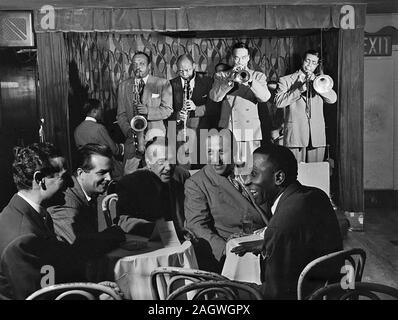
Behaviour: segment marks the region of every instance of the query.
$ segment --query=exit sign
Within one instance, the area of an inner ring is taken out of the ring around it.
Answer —
[[[392,39],[390,35],[370,35],[366,34],[364,38],[364,55],[367,56],[391,56],[392,54]]]

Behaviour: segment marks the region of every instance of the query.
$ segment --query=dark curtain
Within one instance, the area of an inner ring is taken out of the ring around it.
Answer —
[[[363,52],[364,34],[364,28],[349,30],[340,29],[339,40],[339,51],[338,94],[338,150],[339,202],[342,209],[348,211],[363,212],[364,208],[363,175],[363,114],[364,92],[363,87],[364,79],[364,56]]]
[[[63,153],[67,158],[70,161],[69,127],[68,100],[68,75],[67,58],[64,38],[62,32],[54,32],[50,33],[41,33],[37,34],[39,81],[40,101],[39,108],[41,117],[45,119],[44,127],[46,140],[55,144]]]

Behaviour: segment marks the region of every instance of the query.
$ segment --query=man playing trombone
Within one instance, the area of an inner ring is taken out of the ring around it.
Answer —
[[[284,127],[284,146],[288,147],[294,154],[298,162],[320,162],[324,160],[326,142],[325,125],[323,110],[323,103],[332,104],[336,102],[337,98],[336,92],[332,89],[333,85],[333,80],[328,76],[322,74],[316,78],[314,73],[319,64],[319,53],[314,50],[309,50],[304,55],[303,61],[301,69],[292,74],[280,78],[275,100],[277,108],[285,108]]]
[[[237,142],[238,152],[238,163],[245,163],[245,167],[240,169],[240,174],[250,174],[252,163],[252,152],[260,145],[262,138],[261,126],[257,108],[258,102],[266,102],[271,96],[267,86],[266,77],[264,73],[248,69],[248,63],[250,59],[249,47],[244,43],[240,42],[234,45],[232,49],[233,68],[225,72],[218,72],[215,76],[214,83],[209,93],[210,99],[219,102],[223,101],[219,125],[222,128],[229,128],[233,133]]]

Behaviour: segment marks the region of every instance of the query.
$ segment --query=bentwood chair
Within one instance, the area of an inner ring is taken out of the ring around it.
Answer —
[[[263,300],[262,294],[254,288],[244,283],[229,280],[219,281],[210,280],[210,281],[193,282],[177,289],[168,296],[166,300],[177,300],[178,298],[191,292],[194,294],[190,300]]]
[[[208,280],[219,281],[224,281],[229,279],[225,277],[216,273],[196,269],[192,269],[177,267],[158,267],[152,271],[150,276],[151,284],[151,289],[155,300],[165,300],[173,291],[182,286],[188,283],[199,282]]]
[[[305,289],[310,286],[312,281],[316,281],[320,283],[324,282],[324,286],[338,281],[340,283],[342,280],[348,284],[361,281],[366,259],[366,254],[364,250],[360,248],[352,248],[354,249],[343,250],[322,256],[312,261],[304,268],[299,277],[297,285],[297,297],[299,301],[306,298],[312,293]],[[332,270],[337,271],[334,273],[324,272],[327,270]],[[329,278],[324,278],[325,274],[328,274]]]
[[[107,286],[102,284],[90,283],[78,283],[66,283],[49,286],[43,288],[38,290],[27,297],[26,300],[109,300],[121,300],[121,296],[120,296],[115,288],[111,286]]]
[[[356,282],[344,289],[340,283],[331,284],[317,290],[309,296],[309,300],[325,300],[329,298],[329,297],[333,297],[333,300],[366,300],[366,298],[372,300],[390,300],[392,297],[394,301],[398,299],[398,289],[385,285],[381,284],[364,282]]]
[[[101,204],[102,211],[104,215],[105,220],[107,227],[111,227],[113,223],[113,222],[117,215],[116,212],[116,204],[118,200],[118,196],[115,192],[104,197]]]

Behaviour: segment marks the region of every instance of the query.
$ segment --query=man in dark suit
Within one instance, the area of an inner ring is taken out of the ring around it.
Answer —
[[[191,165],[201,164],[199,155],[200,149],[200,129],[206,129],[217,128],[217,124],[220,112],[220,106],[215,102],[209,99],[208,95],[213,83],[212,78],[196,71],[196,66],[191,55],[187,54],[183,54],[177,58],[177,71],[179,75],[170,81],[172,87],[173,103],[173,112],[169,119],[168,123],[171,130],[177,129],[177,146],[184,142],[182,135],[183,124],[186,120],[187,136],[191,139],[195,139],[190,145],[195,149],[190,152],[190,161]],[[204,164],[195,167],[200,169]]]
[[[162,137],[157,137],[147,143],[145,155],[146,163],[147,167],[136,171],[123,177],[117,184],[116,191],[118,195],[117,209],[119,216],[119,223],[123,220],[125,220],[124,224],[129,226],[126,232],[150,237],[157,219],[165,218],[166,221],[173,221],[178,236],[182,239],[186,233],[184,225],[184,183],[190,176],[188,171],[180,167],[175,165],[174,147],[167,145],[167,140]]]
[[[319,257],[343,249],[342,240],[336,215],[326,194],[319,189],[301,185],[297,180],[297,162],[292,152],[286,147],[273,144],[255,149],[253,157],[254,161],[253,171],[246,181],[246,186],[252,194],[257,204],[269,203],[273,215],[264,234],[264,240],[256,243],[243,243],[232,251],[240,255],[250,252],[257,254],[261,253],[263,257],[263,284],[260,288],[266,299],[297,299],[297,284],[300,273],[308,263]],[[324,269],[318,276],[318,281],[314,281],[307,290],[311,292],[323,281],[339,274],[340,270],[336,264],[336,268]]]
[[[219,133],[213,132],[208,138],[208,164],[185,182],[185,209],[186,227],[201,241],[195,247],[199,268],[206,270],[220,272],[224,263],[226,242],[231,235],[242,233],[242,223],[244,215],[249,216],[253,224],[254,229],[258,229],[264,226],[262,215],[249,200],[234,175],[234,166],[232,156],[234,138],[231,131],[225,129]]]
[[[74,132],[74,137],[77,149],[87,144],[91,143],[105,145],[111,149],[113,156],[113,163],[112,178],[118,180],[123,174],[123,172],[121,160],[123,159],[124,149],[124,145],[116,143],[113,141],[104,125],[98,122],[103,121],[103,108],[100,101],[96,99],[89,99],[83,108],[84,113],[86,116],[84,121],[77,126]]]
[[[54,228],[57,236],[66,242],[73,245],[82,255],[89,256],[96,256],[107,252],[116,247],[125,240],[125,235],[122,229],[118,226],[113,226],[101,232],[98,232],[97,213],[97,197],[106,191],[108,184],[111,179],[110,174],[112,162],[112,154],[109,148],[103,145],[91,144],[86,144],[78,150],[78,156],[75,174],[72,178],[73,184],[67,188],[60,198],[53,201],[53,205],[48,210],[54,222]]]
[[[15,149],[15,160],[13,164],[13,175],[18,191],[0,214],[0,299],[24,299],[29,295],[44,286],[62,282],[81,281],[82,270],[79,261],[74,255],[69,245],[57,240],[53,227],[51,218],[45,208],[46,202],[53,197],[63,187],[66,177],[65,160],[57,150],[50,144],[34,144],[27,147]]]
[[[144,152],[145,141],[149,141],[155,136],[166,136],[166,129],[164,122],[172,113],[172,96],[170,84],[168,80],[150,75],[151,65],[151,61],[150,56],[143,52],[137,52],[133,57],[132,63],[134,76],[122,82],[119,87],[118,95],[117,121],[126,138],[125,147],[125,160],[137,159],[141,159]],[[133,130],[130,124],[133,117],[138,114],[144,116],[148,122],[147,128],[144,135]]]

